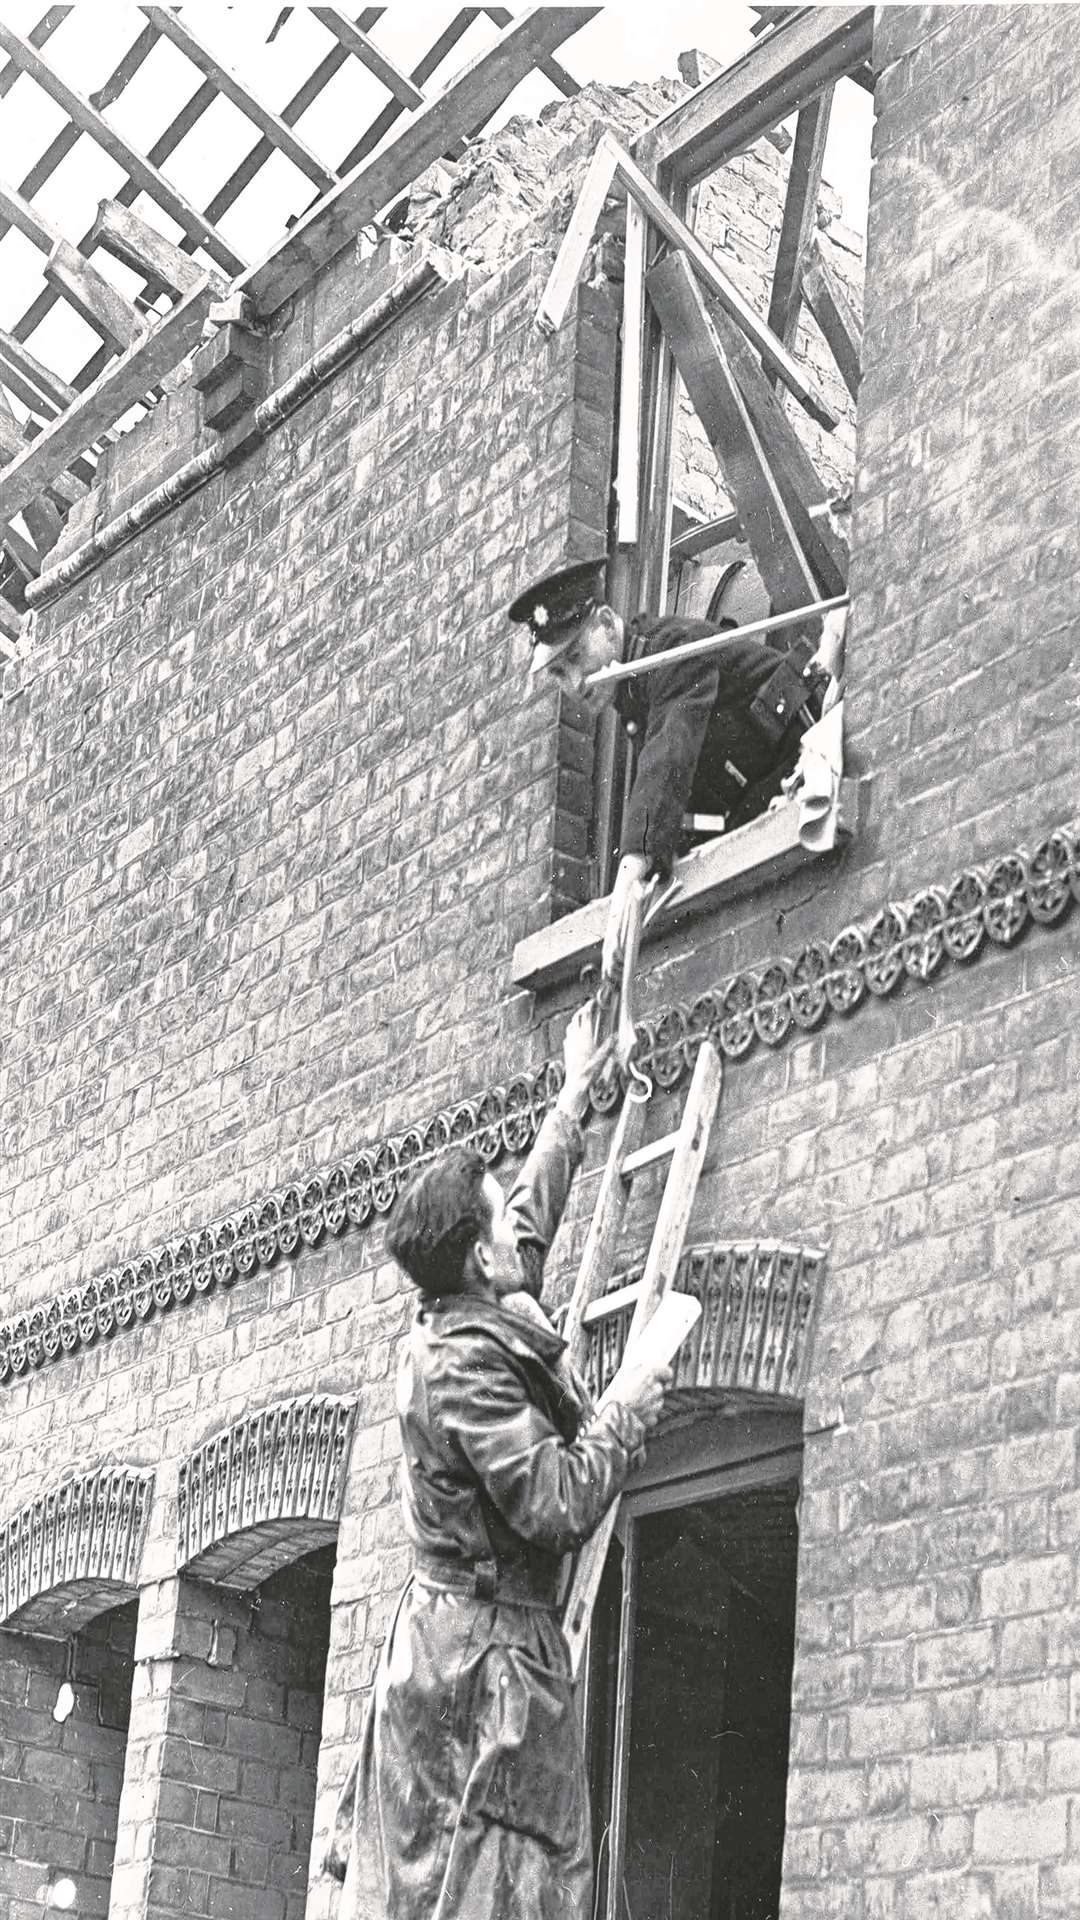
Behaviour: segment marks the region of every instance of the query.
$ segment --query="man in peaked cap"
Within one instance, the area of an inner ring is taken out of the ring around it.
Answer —
[[[627,622],[603,599],[606,556],[596,555],[546,576],[517,597],[507,610],[510,620],[527,626],[533,646],[531,673],[544,671],[595,712],[613,704],[627,731],[639,740],[638,760],[620,835],[620,856],[604,945],[605,963],[615,956],[633,887],[654,874],[666,881],[684,836],[686,814],[720,816],[729,830],[763,812],[795,765],[807,717],[816,718],[817,677],[806,678],[803,653],[788,655],[751,636],[733,638],[725,648],[632,679],[587,686],[587,676],[617,660],[642,659],[735,626],[751,617],[749,606],[728,607],[740,575],[721,581],[707,620],[637,615]]]

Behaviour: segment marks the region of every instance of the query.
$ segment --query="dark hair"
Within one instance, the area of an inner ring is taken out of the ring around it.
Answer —
[[[470,1246],[491,1227],[492,1210],[482,1188],[486,1167],[476,1150],[457,1145],[444,1152],[437,1161],[414,1177],[396,1204],[386,1239],[389,1250],[416,1286],[431,1294],[453,1294],[462,1291],[465,1265]]]

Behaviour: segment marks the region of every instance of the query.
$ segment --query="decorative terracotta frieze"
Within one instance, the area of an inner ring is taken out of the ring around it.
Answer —
[[[832,1014],[849,1015],[866,999],[888,996],[906,979],[926,983],[947,962],[970,963],[986,945],[1011,946],[1031,923],[1054,925],[1080,897],[1080,821],[1049,833],[1030,853],[1022,847],[984,867],[965,868],[945,886],[928,886],[907,903],[887,903],[867,922],[846,926],[829,942],[810,942],[792,959],[781,958],[737,974],[701,995],[640,1024],[637,1064],[663,1089],[676,1087],[688,1071],[702,1037],[710,1036],[730,1061],[747,1055],[757,1042],[776,1048],[794,1031],[810,1031]],[[552,1062],[438,1112],[424,1122],[258,1200],[253,1205],[184,1235],[0,1325],[0,1383],[219,1287],[227,1288],[257,1268],[387,1213],[410,1174],[453,1141],[474,1145],[488,1165],[527,1150],[559,1089],[562,1066]],[[616,1080],[594,1104],[604,1113],[620,1102],[622,1088]]]
[[[224,1585],[248,1590],[286,1562],[334,1538],[344,1501],[347,1461],[356,1412],[355,1400],[312,1396],[279,1402],[248,1415],[198,1448],[180,1468],[178,1492],[178,1567]]]
[[[702,1317],[675,1361],[674,1395],[717,1389],[798,1401],[803,1397],[813,1332],[825,1271],[825,1251],[776,1241],[722,1241],[686,1250],[677,1270],[674,1287],[702,1301]],[[598,1398],[615,1374],[624,1353],[635,1304],[631,1297],[589,1325],[585,1375],[594,1398]],[[614,1278],[608,1292],[617,1293],[641,1280],[645,1263]]]
[[[68,1480],[40,1496],[0,1528],[0,1624],[21,1629],[72,1633],[94,1615],[137,1594],[141,1556],[148,1523],[154,1474],[134,1468],[108,1467]]]

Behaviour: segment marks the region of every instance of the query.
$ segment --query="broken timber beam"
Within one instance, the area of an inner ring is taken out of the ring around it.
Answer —
[[[197,345],[216,290],[210,276],[204,276],[193,290],[149,332],[101,374],[73,406],[48,425],[0,475],[0,521],[10,520],[83,450],[144,396]]]
[[[871,7],[815,6],[798,8],[786,22],[766,35],[742,57],[644,131],[634,143],[634,158],[653,179],[661,169],[674,167],[683,181],[702,179],[872,55],[873,11]]]
[[[250,89],[236,73],[206,47],[171,7],[144,5],[141,10],[153,27],[187,57],[224,98],[239,109],[260,131],[271,144],[286,157],[323,193],[333,186],[337,177],[281,118],[252,95]]]
[[[687,224],[678,217],[670,205],[608,133],[598,143],[569,226],[559,250],[537,312],[537,322],[547,331],[553,331],[562,322],[613,172],[666,240],[685,254],[707,288],[752,341],[768,365],[816,420],[830,430],[838,424],[838,417],[802,371],[784,344],[778,340]]]
[[[851,397],[857,399],[861,374],[862,340],[861,325],[849,305],[840,282],[823,257],[820,248],[815,244],[804,269],[803,282],[804,298],[824,336]]]
[[[357,58],[388,90],[404,108],[413,110],[424,105],[426,97],[410,78],[399,71],[374,43],[338,7],[316,6],[309,10],[346,50]]]
[[[618,155],[615,145],[605,136],[600,139],[591,158],[536,313],[536,324],[546,333],[554,333],[562,323],[592,240],[604,205],[614,181]]]
[[[813,509],[822,506],[830,495],[747,341],[725,315],[713,313],[710,318],[730,364],[772,472],[786,504],[799,544],[809,561],[821,590],[827,597],[847,592],[848,556],[846,545],[831,528],[827,515],[814,516]]]
[[[86,321],[117,353],[125,350],[146,334],[147,324],[137,308],[129,301],[87,261],[77,248],[65,239],[59,239],[50,254],[44,271],[47,283],[59,292]]]
[[[794,342],[802,298],[801,291],[802,272],[814,234],[824,155],[834,91],[831,86],[799,111],[777,250],[767,321],[770,328],[788,347]]]
[[[214,260],[231,275],[242,271],[246,263],[224,240],[215,227],[168,182],[158,169],[126,141],[83,96],[70,87],[26,39],[21,38],[0,16],[0,48],[66,113],[75,127],[98,144],[123,170],[169,214],[195,244],[203,246]]]
[[[495,45],[470,64],[445,91],[415,113],[395,139],[350,174],[308,211],[270,254],[239,277],[238,289],[251,295],[257,317],[266,317],[313,277],[434,160],[440,158],[449,145],[492,116],[543,55],[549,53],[597,13],[596,7],[536,6],[519,15]]]
[[[785,502],[688,262],[682,254],[672,254],[647,275],[647,290],[688,393],[717,456],[726,483],[733,496],[747,540],[775,612],[801,607],[818,599],[818,584],[798,539]]]
[[[189,292],[204,276],[205,271],[193,259],[129,208],[117,201],[105,199],[100,202],[90,238],[92,242],[148,281],[180,297]],[[220,288],[224,293],[225,281],[220,279]]]

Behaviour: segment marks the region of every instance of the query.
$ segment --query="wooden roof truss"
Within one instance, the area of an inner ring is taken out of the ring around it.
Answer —
[[[138,8],[141,22],[112,72],[91,96],[78,92],[50,60],[48,44],[74,9],[50,6],[24,38],[0,18],[0,107],[17,83],[36,86],[63,115],[63,125],[19,182],[0,182],[0,241],[14,228],[42,255],[42,287],[0,340],[0,654],[12,652],[26,581],[38,573],[71,505],[92,479],[96,455],[131,405],[149,406],[197,340],[213,306],[231,285],[248,295],[256,317],[265,316],[409,186],[433,158],[462,150],[534,68],[567,96],[579,86],[553,54],[597,9],[588,7],[461,8],[409,74],[402,73],[371,36],[386,9],[371,6],[353,16],[331,6],[309,9],[326,35],[326,51],[279,112],[266,106],[174,7]],[[312,202],[263,261],[252,269],[219,224],[275,155],[286,158],[311,188]],[[222,99],[243,115],[255,136],[247,150],[202,206],[191,203],[169,177],[169,161],[200,120]],[[170,43],[192,69],[190,94],[144,155],[108,116],[162,41]],[[348,63],[358,63],[386,94],[385,102],[343,155],[331,162],[301,137],[296,125]],[[118,164],[124,178],[81,237],[65,233],[43,211],[49,184],[83,136]],[[35,336],[58,303],[67,303],[97,335],[99,344],[71,379],[60,379],[34,351]],[[425,90],[479,18],[499,30],[495,43],[433,93]],[[110,271],[113,259],[136,276],[135,291],[123,291]]]

